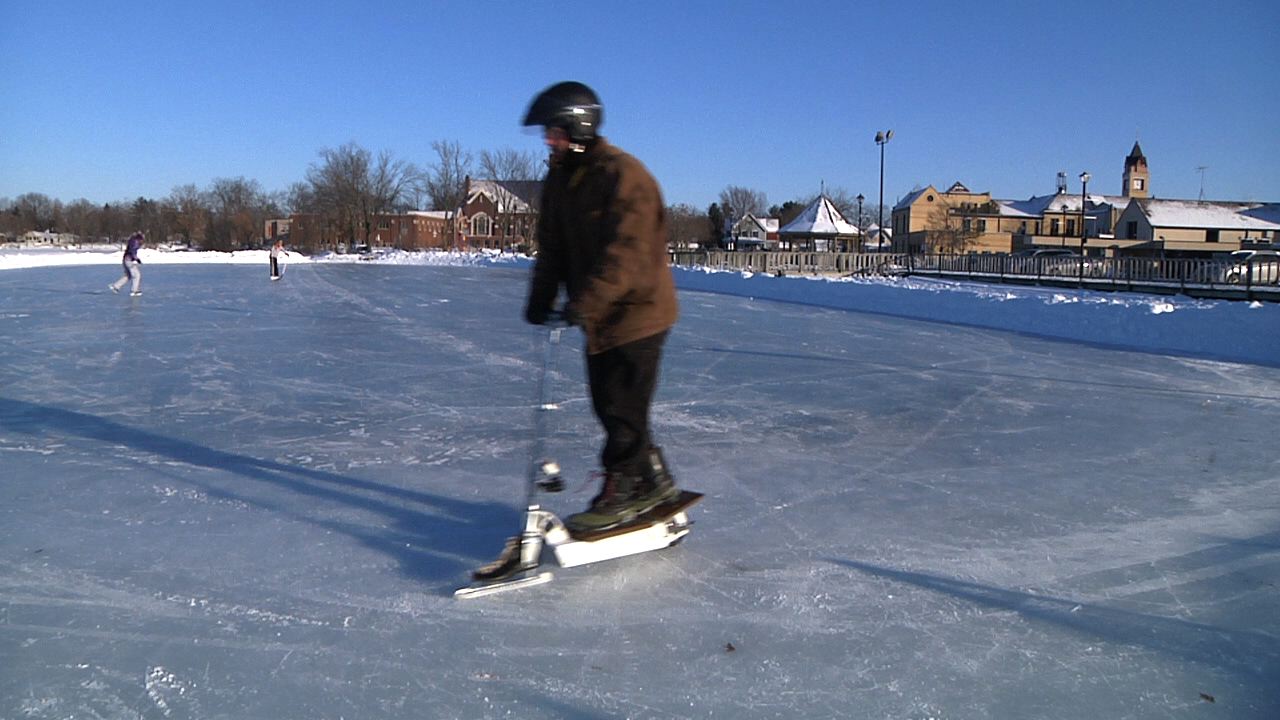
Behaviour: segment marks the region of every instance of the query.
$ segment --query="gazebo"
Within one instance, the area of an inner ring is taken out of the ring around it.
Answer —
[[[778,231],[781,240],[797,249],[807,249],[818,252],[836,250],[854,246],[860,233],[856,226],[847,222],[825,194],[821,194],[793,220]]]

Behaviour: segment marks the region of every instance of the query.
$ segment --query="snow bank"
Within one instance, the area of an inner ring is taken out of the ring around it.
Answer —
[[[697,268],[677,268],[677,281],[680,288],[971,326],[1013,331],[1058,339],[1168,354],[1194,356],[1280,367],[1280,305],[1166,296],[998,285],[915,278],[835,279],[772,276]]]

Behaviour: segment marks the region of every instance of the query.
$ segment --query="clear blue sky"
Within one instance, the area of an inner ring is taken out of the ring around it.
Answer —
[[[301,180],[321,149],[351,142],[425,166],[433,162],[432,140],[457,141],[471,151],[507,148],[542,151],[539,139],[518,126],[527,103],[543,86],[574,78],[595,86],[606,106],[605,134],[649,165],[669,200],[707,207],[728,184],[761,190],[773,204],[814,194],[822,184],[877,198],[879,165],[876,130],[896,131],[886,150],[885,197],[888,205],[918,185],[963,183],[1008,199],[1052,192],[1056,172],[1066,170],[1076,193],[1081,170],[1092,172],[1094,192],[1119,193],[1123,159],[1138,138],[1151,164],[1153,193],[1161,197],[1196,198],[1203,173],[1206,198],[1280,201],[1280,5],[1274,2],[871,3],[795,2],[322,2],[66,2],[59,0],[0,0],[0,198],[36,191],[67,201],[82,197],[98,202],[167,195],[176,185],[244,175],[275,191]]]

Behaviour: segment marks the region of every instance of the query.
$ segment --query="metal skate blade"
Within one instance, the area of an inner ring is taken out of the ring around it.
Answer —
[[[520,589],[548,583],[554,578],[551,571],[544,571],[532,575],[487,583],[483,583],[457,589],[454,593],[455,599],[468,599]]]

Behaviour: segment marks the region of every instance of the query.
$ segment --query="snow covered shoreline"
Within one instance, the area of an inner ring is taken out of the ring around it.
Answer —
[[[702,268],[676,267],[677,284],[681,289],[871,313],[913,319],[1018,332],[1049,338],[1142,351],[1280,367],[1280,306],[1274,304],[1192,299],[1179,296],[1162,296],[999,285],[912,278],[829,279],[773,276]],[[374,255],[328,254],[312,257],[289,253],[285,264],[331,263],[457,266],[527,267],[529,257],[491,252],[413,252],[393,251]],[[43,249],[0,249],[0,270],[93,264],[118,265],[119,249],[71,250]],[[186,264],[267,264],[267,251],[207,252],[171,252],[144,248],[140,256],[145,265]]]

